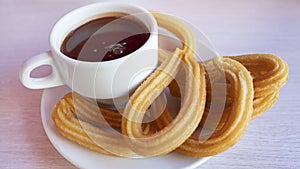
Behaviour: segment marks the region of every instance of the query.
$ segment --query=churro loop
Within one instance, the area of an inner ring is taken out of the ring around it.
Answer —
[[[224,59],[219,59],[219,63],[223,69],[225,73],[227,80],[231,83],[234,90],[232,108],[230,114],[226,123],[220,130],[210,136],[207,140],[201,136],[199,138],[191,137],[184,142],[176,151],[192,156],[198,157],[211,156],[217,154],[226,150],[237,142],[241,137],[245,131],[251,119],[253,108],[253,102],[254,92],[253,87],[252,78],[250,74],[244,66],[234,60],[230,59],[222,58]]]
[[[278,97],[279,93],[279,89],[287,82],[288,78],[288,73],[289,69],[287,64],[284,60],[277,56],[270,54],[247,54],[249,55],[234,56],[230,56],[230,58],[236,60],[242,64],[250,71],[253,78],[254,90],[255,91],[254,96],[254,111],[252,116],[253,118],[257,117],[263,113],[274,105]]]
[[[122,133],[128,137],[130,145],[134,151],[143,156],[155,156],[165,154],[175,149],[181,144],[193,133],[201,119],[205,102],[205,85],[204,68],[201,72],[196,62],[192,65],[189,61],[187,56],[183,56],[183,62],[192,67],[192,66],[196,66],[196,71],[192,71],[190,67],[187,68],[186,73],[187,78],[185,95],[182,106],[177,116],[172,123],[171,123],[166,127],[152,135],[144,135],[141,131],[141,125],[144,115],[150,104],[168,85],[173,79],[176,69],[174,69],[174,65],[179,65],[180,61],[178,54],[179,50],[177,50],[174,55],[175,56],[167,60],[144,82],[141,85],[134,93],[131,97],[124,111],[125,118],[122,119]],[[172,61],[175,57],[176,61]],[[187,128],[183,126],[190,126]],[[169,63],[166,66],[165,63]],[[196,80],[195,77],[199,77]]]
[[[77,118],[76,113],[81,111],[89,113],[94,111],[99,112],[99,107],[91,103],[85,101],[82,97],[78,95],[72,95],[72,92],[63,97],[56,105],[52,114],[52,118],[59,132],[67,138],[83,146],[96,151],[106,154],[112,154],[120,156],[128,157],[136,154],[132,152],[124,142],[121,135],[112,134],[99,128],[95,126],[90,123],[83,121]],[[77,105],[81,100],[85,102],[84,107]],[[74,98],[73,96],[75,96],[77,100],[76,103],[76,109],[74,106],[75,104],[73,104]],[[108,144],[105,147],[101,147],[104,143]],[[101,143],[100,145],[97,143]],[[109,145],[109,149],[107,148]]]
[[[183,42],[183,50],[176,49],[172,57],[168,57],[136,90],[131,97],[124,111],[124,116],[122,120],[122,133],[127,136],[131,148],[140,155],[145,156],[155,156],[165,154],[175,149],[185,141],[193,132],[197,127],[201,119],[205,103],[205,82],[204,69],[199,67],[199,65],[193,56],[193,51],[195,44],[192,34],[188,28],[180,22],[170,16],[154,13],[154,15],[160,25],[176,35]],[[142,120],[145,114],[145,112],[158,95],[164,91],[174,78],[180,65],[181,67],[183,61],[186,78],[185,89],[182,106],[173,122],[158,132],[151,135],[144,135],[141,129]],[[170,26],[176,23],[179,27]],[[184,126],[190,126],[187,128]]]

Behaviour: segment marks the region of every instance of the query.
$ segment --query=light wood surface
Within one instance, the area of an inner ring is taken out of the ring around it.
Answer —
[[[229,169],[233,168],[246,169],[255,169],[278,168],[283,169],[300,168],[300,94],[299,90],[300,74],[300,1],[294,0],[253,0],[249,1],[233,0],[212,0],[208,1],[188,0],[174,0],[170,1],[156,0],[132,0],[128,2],[136,3],[147,8],[171,14],[184,19],[193,24],[207,35],[222,55],[235,55],[247,53],[273,53],[280,56],[287,61],[290,67],[290,77],[288,83],[281,91],[280,98],[274,107],[260,117],[252,121],[244,137],[233,147],[227,151],[212,158],[199,168],[215,169]],[[47,137],[42,126],[40,114],[40,105],[42,90],[30,90],[23,87],[19,81],[19,70],[22,63],[29,58],[39,53],[49,50],[48,37],[53,24],[62,16],[69,11],[83,5],[99,1],[93,0],[73,0],[61,1],[57,0],[47,1],[28,0],[24,1],[18,0],[0,0],[0,7],[0,128],[0,168],[55,168],[75,168],[54,149]],[[48,73],[45,69],[42,73]],[[103,165],[98,168],[105,168]]]

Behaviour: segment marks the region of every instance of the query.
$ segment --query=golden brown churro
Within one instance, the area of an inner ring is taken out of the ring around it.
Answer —
[[[250,54],[248,55],[234,56],[230,56],[230,58],[236,60],[242,64],[250,71],[253,78],[254,90],[255,90],[254,99],[254,109],[253,118],[257,117],[263,113],[273,105],[276,101],[278,97],[279,93],[279,89],[287,82],[288,78],[288,71],[289,71],[287,63],[279,57],[271,54]]]
[[[179,24],[177,28],[171,27],[167,25],[163,27],[176,35],[183,43],[183,51],[177,49],[172,56],[167,58],[136,90],[131,97],[124,111],[124,116],[122,120],[122,133],[128,137],[128,142],[134,151],[143,156],[155,156],[165,154],[175,149],[189,137],[197,127],[201,119],[205,103],[205,82],[204,69],[200,70],[199,65],[193,56],[191,49],[194,49],[195,40],[191,38],[192,32],[176,19],[166,15],[154,13],[159,25],[163,25],[170,22]],[[174,79],[179,67],[183,65],[186,74],[185,93],[182,106],[174,122],[156,133],[152,135],[144,135],[141,131],[140,125],[146,111],[154,100],[170,83]],[[190,126],[187,128],[183,126]]]
[[[166,154],[174,150],[187,155],[195,157],[211,156],[225,151],[239,140],[246,130],[248,125],[252,119],[260,115],[268,109],[276,102],[279,95],[279,90],[288,80],[288,66],[285,61],[276,56],[268,54],[256,54],[236,56],[217,57],[209,61],[199,62],[194,58],[196,45],[192,31],[180,21],[170,16],[154,12],[153,15],[156,19],[160,27],[164,28],[174,34],[182,43],[182,48],[170,53],[159,49],[159,66],[132,94],[123,112],[103,108],[76,93],[70,93],[64,96],[56,105],[52,114],[53,121],[60,133],[67,138],[83,146],[101,153],[125,157],[140,155],[148,157]],[[181,107],[174,118],[166,107],[161,109],[162,104],[161,95],[168,87],[172,96],[181,97]],[[177,83],[176,76],[184,76],[184,84]],[[143,122],[149,116],[158,117],[155,121]],[[201,135],[206,128],[214,131],[209,135]],[[113,128],[115,132],[107,131]],[[199,130],[200,136],[196,136]]]
[[[113,134],[109,133],[104,130],[105,128],[102,129],[93,125],[92,124],[78,119],[76,113],[82,111],[88,113],[95,112],[93,111],[99,112],[98,106],[86,101],[80,96],[75,94],[70,93],[65,95],[60,102],[57,103],[52,114],[52,118],[57,128],[62,135],[71,140],[81,145],[93,150],[106,154],[112,154],[120,156],[128,157],[134,155],[130,148],[125,144],[120,134]],[[86,103],[83,105],[77,105],[80,101],[84,101]],[[73,100],[77,100],[75,104],[73,104]],[[76,104],[76,108],[73,106]],[[106,143],[106,145],[103,144]]]
[[[206,140],[201,137],[197,138],[191,137],[178,148],[177,151],[192,156],[198,157],[209,156],[217,154],[226,150],[237,142],[241,137],[245,131],[250,121],[252,113],[253,107],[253,100],[254,94],[253,87],[252,78],[250,74],[247,69],[237,62],[231,59],[218,59],[219,63],[225,72],[226,78],[232,84],[233,94],[233,101],[231,110],[230,114],[226,123],[220,130],[213,134]]]

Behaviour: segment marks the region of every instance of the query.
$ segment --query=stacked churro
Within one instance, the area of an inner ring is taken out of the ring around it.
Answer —
[[[158,13],[153,13],[160,27],[165,28],[176,36],[182,43],[182,48],[170,53],[160,50],[159,55],[160,65],[134,92],[130,97],[126,107],[121,111],[106,109],[75,93],[70,93],[64,96],[56,105],[53,111],[52,118],[59,132],[67,138],[83,146],[101,153],[125,157],[129,157],[138,155],[147,157],[163,155],[175,151],[194,157],[203,157],[215,155],[226,150],[237,142],[245,132],[251,120],[263,113],[273,105],[278,98],[280,88],[288,81],[288,66],[285,61],[276,56],[268,54],[256,54],[224,57],[218,56],[211,60],[203,62],[196,61],[195,50],[196,45],[194,37],[190,29],[178,20],[170,16]],[[181,104],[176,116],[172,115],[166,106],[161,108],[164,101],[160,96],[167,88],[174,97],[181,98]],[[205,129],[213,130],[210,135],[197,135],[197,131]],[[179,83],[175,78],[182,75],[185,79],[183,84]],[[144,120],[152,117],[158,117],[151,120]]]

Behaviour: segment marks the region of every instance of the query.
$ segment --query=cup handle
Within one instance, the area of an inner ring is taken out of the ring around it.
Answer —
[[[32,89],[41,89],[53,87],[60,86],[64,84],[57,69],[50,51],[48,52],[42,53],[31,58],[22,64],[21,68],[19,76],[20,76],[20,80],[23,84],[26,87]],[[34,69],[44,65],[48,65],[51,66],[52,70],[51,74],[47,76],[39,78],[34,78],[30,76],[30,74]]]

